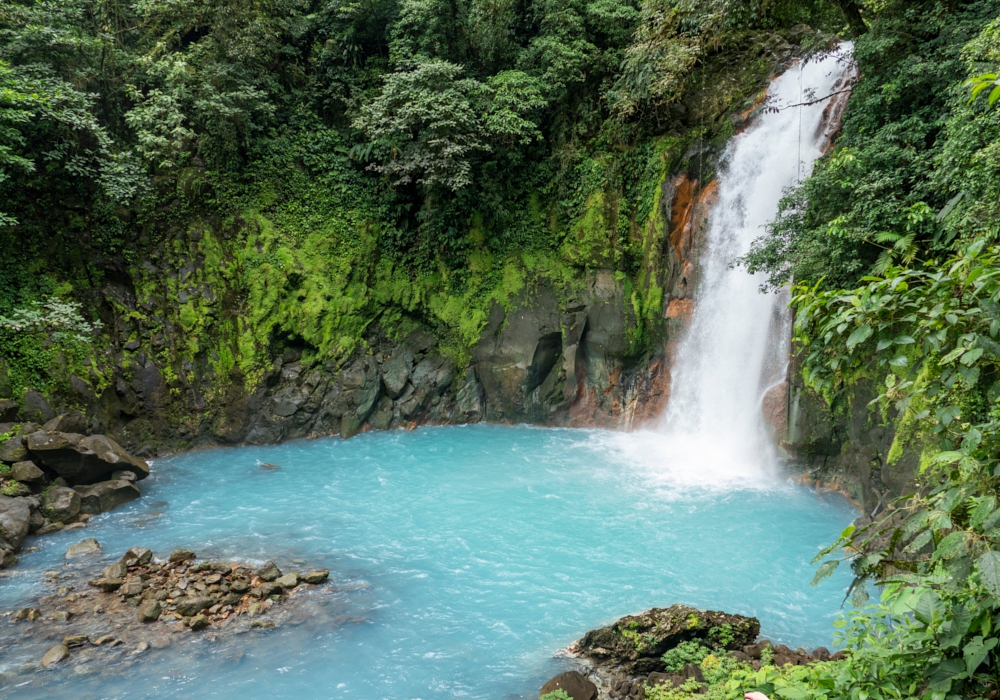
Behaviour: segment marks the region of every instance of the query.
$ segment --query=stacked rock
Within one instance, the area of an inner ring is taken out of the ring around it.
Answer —
[[[87,421],[81,412],[71,411],[53,418],[41,426],[31,422],[0,422],[0,569],[17,563],[16,553],[28,533],[43,535],[70,527],[83,527],[90,516],[111,510],[140,496],[137,482],[149,476],[149,466],[145,461],[129,454],[116,442],[107,436],[98,434],[86,435]]]

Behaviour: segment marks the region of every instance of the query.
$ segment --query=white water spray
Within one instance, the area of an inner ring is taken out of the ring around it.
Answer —
[[[836,54],[789,69],[771,84],[768,104],[779,109],[760,115],[752,127],[732,140],[723,157],[718,182],[718,200],[710,214],[707,235],[699,257],[699,273],[693,315],[686,335],[681,341],[674,361],[668,407],[659,428],[609,439],[630,463],[643,466],[664,483],[679,486],[731,487],[761,485],[774,482],[765,478],[775,465],[775,451],[761,418],[761,401],[768,388],[785,379],[790,333],[786,294],[762,294],[759,289],[763,279],[733,265],[775,217],[783,191],[811,173],[813,163],[821,154],[829,139],[824,113],[831,99],[796,107],[839,91],[849,70],[845,58],[848,46]]]

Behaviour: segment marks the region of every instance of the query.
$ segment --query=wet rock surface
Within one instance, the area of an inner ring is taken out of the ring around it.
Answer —
[[[103,434],[85,435],[69,430],[86,430],[87,418],[78,411],[70,411],[50,418],[41,428],[34,422],[0,424],[0,434],[5,438],[0,444],[0,487],[5,495],[0,495],[0,569],[16,565],[18,551],[28,534],[45,535],[67,528],[83,528],[91,516],[111,510],[140,497],[141,493],[136,483],[150,474],[146,461],[128,454],[117,442]]]
[[[0,673],[0,685],[40,669],[65,668],[68,673],[81,674],[81,666],[105,673],[116,672],[154,651],[162,650],[187,640],[206,639],[216,643],[256,630],[258,634],[286,624],[301,624],[316,615],[317,596],[329,596],[338,590],[325,576],[320,584],[307,583],[296,571],[283,572],[272,562],[268,562],[286,587],[262,580],[253,564],[224,560],[203,560],[187,555],[170,562],[169,556],[156,557],[148,548],[132,548],[115,561],[91,559],[88,565],[75,559],[62,570],[46,571],[43,584],[56,591],[19,610],[0,612],[0,655],[27,648],[37,649],[33,662]],[[324,616],[316,616],[327,625],[330,621]],[[343,617],[339,622],[353,621]]]

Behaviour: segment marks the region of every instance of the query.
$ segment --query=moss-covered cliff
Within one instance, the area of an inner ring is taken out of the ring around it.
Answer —
[[[80,407],[131,448],[179,447],[206,442],[262,441],[423,421],[524,420],[558,424],[617,424],[655,413],[664,398],[668,367],[662,356],[671,327],[684,319],[700,210],[716,157],[781,63],[830,41],[798,21],[839,26],[836,9],[779,3],[749,14],[737,3],[671,8],[627,3],[538,3],[487,18],[476,2],[451,15],[445,5],[385,2],[308,12],[309,8],[261,5],[244,14],[226,4],[118,6],[103,20],[89,6],[68,3],[55,13],[34,5],[8,7],[0,18],[7,32],[0,69],[26,117],[11,149],[34,157],[28,168],[7,164],[1,269],[0,392],[34,408],[43,395],[51,407]],[[64,50],[52,53],[32,27],[45,27]],[[688,53],[683,65],[670,56],[681,44]],[[107,36],[101,21],[111,21],[122,31]]]

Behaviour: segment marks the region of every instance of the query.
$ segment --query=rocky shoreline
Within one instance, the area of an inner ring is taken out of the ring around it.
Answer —
[[[150,476],[149,466],[145,461],[128,453],[116,442],[105,435],[88,433],[88,421],[81,412],[70,411],[52,418],[43,425],[28,421],[14,423],[22,408],[14,401],[0,401],[0,569],[14,566],[18,560],[17,553],[28,535],[40,536],[66,529],[84,528],[89,518],[139,498],[141,494],[137,482]]]
[[[22,645],[28,640],[51,640],[55,643],[33,663],[26,663],[6,676],[15,676],[67,663],[79,674],[95,673],[112,661],[132,661],[152,648],[164,649],[194,633],[209,635],[214,639],[278,626],[293,618],[311,614],[299,605],[307,591],[324,589],[330,573],[327,569],[283,573],[272,560],[259,567],[241,561],[217,560],[200,561],[190,550],[176,550],[164,557],[154,557],[152,550],[134,546],[118,560],[97,570],[98,563],[87,565],[102,553],[96,540],[89,538],[70,547],[66,554],[68,561],[83,565],[45,572],[44,582],[57,587],[55,594],[40,599],[35,605],[1,614],[15,627],[15,634],[0,642],[0,651],[9,644]]]
[[[623,617],[611,625],[591,631],[565,651],[580,662],[579,669],[564,672],[549,680],[539,691],[540,698],[561,689],[572,700],[643,700],[648,688],[664,685],[700,694],[707,690],[705,677],[699,664],[692,662],[700,654],[729,659],[757,670],[768,664],[778,667],[842,659],[845,652],[832,653],[822,646],[810,652],[800,648],[795,650],[759,637],[760,623],[756,618],[698,609],[682,605],[674,605],[667,608],[654,608],[639,614]]]

